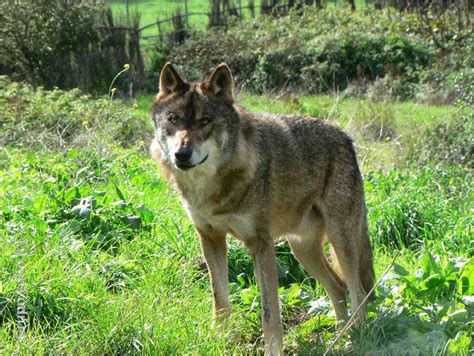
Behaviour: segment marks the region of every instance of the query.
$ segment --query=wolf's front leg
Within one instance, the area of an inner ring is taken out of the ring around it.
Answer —
[[[261,296],[262,310],[262,321],[264,333],[265,347],[265,355],[278,355],[282,354],[283,342],[283,333],[280,315],[278,292],[278,277],[274,241],[269,235],[264,237],[259,237],[247,240],[246,244],[253,258]]]
[[[225,233],[218,232],[213,229],[197,229],[200,236],[201,245],[202,249],[210,275],[210,279],[212,287],[214,299],[214,316],[216,321],[220,324],[230,316],[230,307],[228,295],[228,265],[227,256],[226,237]]]

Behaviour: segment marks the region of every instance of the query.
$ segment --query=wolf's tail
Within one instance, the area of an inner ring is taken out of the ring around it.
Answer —
[[[360,244],[359,267],[359,272],[360,280],[364,289],[367,294],[370,292],[374,285],[375,279],[375,275],[373,267],[373,255],[369,237],[367,223],[367,218],[365,213],[364,216],[364,221],[362,234]],[[375,290],[370,295],[368,299],[369,301],[373,301],[375,298]]]

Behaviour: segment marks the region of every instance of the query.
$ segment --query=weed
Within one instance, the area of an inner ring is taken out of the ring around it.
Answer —
[[[235,240],[229,239],[229,290],[234,313],[227,332],[220,334],[211,326],[211,290],[201,255],[198,239],[178,200],[141,148],[119,148],[115,138],[105,136],[101,144],[76,148],[72,141],[43,150],[28,148],[29,136],[17,136],[0,150],[0,331],[1,353],[98,353],[190,354],[257,353],[261,351],[261,328],[259,295],[250,256]],[[438,353],[468,354],[473,327],[474,267],[473,263],[470,161],[458,157],[469,157],[460,151],[470,132],[468,119],[456,123],[458,108],[421,106],[412,103],[376,104],[360,100],[323,97],[259,97],[242,93],[242,101],[252,109],[317,115],[330,122],[351,129],[363,158],[370,234],[374,252],[375,268],[378,275],[390,265],[396,249],[400,251],[395,266],[378,287],[376,302],[370,305],[366,322],[343,337],[333,353],[429,354]],[[332,307],[322,286],[306,274],[292,256],[286,242],[278,241],[276,247],[280,283],[280,293],[287,351],[300,354],[323,354],[336,336]],[[6,102],[3,119],[10,125],[2,133],[7,136],[18,122],[12,99],[22,102],[31,95],[58,95],[58,101],[75,93],[51,93],[9,84],[10,89],[27,95],[13,94]],[[45,102],[38,107],[18,108],[45,122],[53,117]],[[101,107],[103,99],[79,98],[84,108]],[[76,121],[80,111],[72,109],[70,119],[59,111],[59,119]],[[439,125],[446,125],[445,135],[430,133]],[[116,104],[107,100],[103,110],[114,110]],[[138,98],[139,106],[149,106],[150,99]],[[418,142],[416,154],[411,149],[413,136]],[[113,126],[119,116],[106,114]],[[402,146],[396,153],[399,157],[392,158],[395,145]],[[443,161],[444,147],[452,158]],[[385,162],[382,169],[377,160]]]

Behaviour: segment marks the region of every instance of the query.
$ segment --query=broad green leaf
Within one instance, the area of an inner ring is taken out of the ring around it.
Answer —
[[[474,259],[471,259],[463,268],[460,276],[458,282],[458,293],[461,295],[474,295]]]
[[[423,281],[423,285],[428,289],[432,289],[441,285],[444,283],[444,278],[438,274],[434,274],[430,276]]]
[[[405,268],[400,265],[396,263],[394,263],[394,271],[397,275],[401,276],[405,276],[409,275],[409,273]]]
[[[129,227],[133,229],[138,229],[141,225],[142,219],[138,216],[121,216],[121,220]]]
[[[76,220],[69,220],[62,224],[59,228],[58,232],[61,237],[67,237],[80,231],[81,227],[81,223]]]
[[[294,283],[293,283],[288,290],[287,299],[288,303],[291,305],[296,303],[297,301],[298,303],[298,298],[301,292],[301,289],[298,284]]]
[[[425,251],[422,258],[421,263],[422,261],[423,274],[423,278],[426,278],[434,272],[434,273],[441,274],[441,269],[439,265],[429,251]]]
[[[241,298],[242,302],[246,305],[248,305],[252,304],[256,296],[256,294],[253,288],[249,287],[250,288],[243,289],[241,293]]]

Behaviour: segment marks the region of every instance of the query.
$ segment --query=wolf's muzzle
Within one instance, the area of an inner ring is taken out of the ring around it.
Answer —
[[[191,164],[190,165],[189,160],[186,162],[182,162],[177,159],[175,164],[176,164],[177,167],[182,170],[188,170],[192,168],[205,162],[207,159],[209,155],[206,155],[199,163],[195,164]]]
[[[177,161],[177,162],[185,164],[188,163],[192,156],[193,152],[191,148],[189,147],[180,147],[175,153],[175,157]]]

